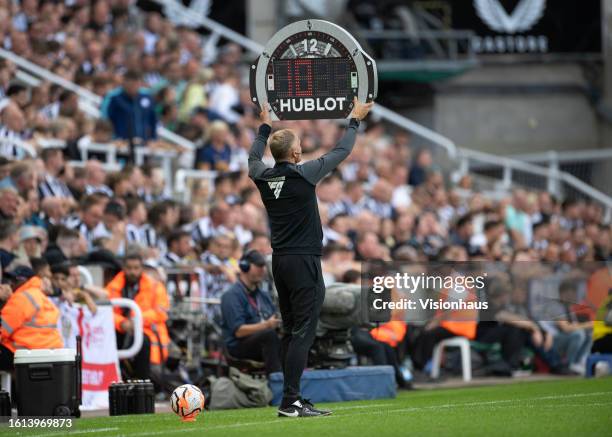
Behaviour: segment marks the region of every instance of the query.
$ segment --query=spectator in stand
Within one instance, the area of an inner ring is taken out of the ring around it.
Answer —
[[[85,168],[87,179],[87,184],[85,187],[85,194],[89,195],[96,193],[101,193],[111,198],[113,197],[113,191],[105,184],[106,178],[106,172],[100,161],[94,159],[92,160],[88,160],[85,164]]]
[[[145,202],[141,199],[137,197],[128,197],[126,200],[126,215],[127,219],[126,230],[126,240],[128,244],[134,243],[142,246],[146,246],[146,244],[143,233],[143,226],[147,220],[147,212]]]
[[[214,237],[210,240],[208,250],[202,254],[201,260],[207,267],[204,280],[206,289],[206,297],[211,298],[220,298],[230,284],[236,281],[236,263],[231,257],[234,247],[233,239],[227,235],[221,234]],[[219,307],[209,308],[209,316],[214,320],[218,320],[220,315]]]
[[[505,222],[515,246],[520,248],[527,247],[531,244],[532,230],[532,224],[530,218],[526,212],[527,206],[527,195],[523,189],[518,189],[514,191],[512,199],[512,204],[508,205],[505,212]]]
[[[79,208],[79,215],[73,218],[66,223],[69,228],[78,230],[80,234],[84,236],[90,250],[94,247],[93,243],[95,239],[108,237],[109,235],[102,221],[106,204],[108,199],[100,195],[93,194],[84,198],[81,202]]]
[[[0,181],[0,188],[13,187],[21,196],[25,198],[30,189],[36,188],[36,174],[29,162],[18,162],[12,166],[9,175]]]
[[[0,224],[0,267],[3,271],[11,264],[13,260],[17,258],[17,254],[15,253],[19,246],[19,230],[17,225],[10,221],[2,221]]]
[[[239,78],[237,74],[231,70],[222,76],[216,75],[216,79],[220,82],[211,90],[209,108],[218,114],[228,123],[233,125],[240,120],[240,114],[234,109],[240,104],[239,89]]]
[[[108,104],[106,110],[106,114],[113,125],[114,133],[115,137],[131,141],[138,139],[144,143],[157,138],[157,117],[155,111],[153,99],[147,92],[141,91],[142,81],[141,72],[134,70],[130,70],[125,73],[122,88],[108,96]]]
[[[25,157],[25,152],[23,147],[24,141],[27,137],[25,115],[18,105],[10,101],[0,105],[0,137],[2,141],[0,150],[2,155],[15,159],[21,159]]]
[[[20,246],[19,251],[23,258],[27,260],[34,258],[40,258],[46,247],[42,244],[46,242],[46,233],[44,229],[34,226],[22,226],[19,232],[19,236]]]
[[[472,246],[471,242],[473,235],[473,218],[471,214],[466,214],[458,219],[453,230],[450,235],[450,243],[456,246],[464,247],[468,254],[474,252],[477,248]]]
[[[188,83],[183,94],[179,112],[179,119],[182,121],[186,121],[196,108],[201,107],[207,107],[208,101],[206,86],[209,81],[213,78],[213,74],[212,70],[203,67],[198,73],[195,78]]]
[[[432,163],[432,156],[430,151],[426,149],[422,149],[417,152],[414,162],[410,169],[408,179],[408,184],[412,186],[418,186],[425,182],[426,177],[427,173],[431,167]]]
[[[166,267],[177,267],[184,266],[189,264],[187,257],[192,251],[192,242],[190,233],[183,230],[177,230],[170,234],[167,241],[168,246],[168,250],[161,259],[161,264]]]
[[[582,375],[584,374],[586,354],[591,346],[591,331],[594,324],[590,321],[581,323],[572,308],[572,306],[577,304],[577,292],[578,282],[566,279],[559,286],[559,298],[558,302],[551,302],[548,306],[553,322],[545,326],[553,336],[553,348],[561,358],[565,366],[574,373]]]
[[[203,217],[194,224],[192,235],[193,239],[196,243],[201,244],[212,237],[229,233],[231,229],[227,227],[228,220],[230,215],[230,206],[224,201],[219,201],[212,204],[210,208],[210,217]]]
[[[148,224],[143,228],[144,238],[146,242],[146,247],[155,248],[164,254],[167,250],[167,237],[175,228],[178,223],[178,210],[173,201],[163,201],[155,204],[148,210]]]
[[[60,226],[55,232],[56,236],[54,240],[52,240],[43,255],[50,265],[62,263],[69,260],[77,259],[83,256],[87,253],[87,243],[83,235],[76,229],[70,229],[64,226]]]
[[[207,170],[228,171],[231,159],[231,148],[228,143],[229,130],[227,124],[220,120],[216,120],[211,125],[209,129],[210,135],[209,143],[197,150],[195,164],[197,169]]]
[[[58,197],[66,199],[66,204],[71,204],[74,200],[73,196],[65,182],[60,179],[61,175],[64,173],[65,163],[62,149],[55,147],[43,148],[41,156],[44,164],[44,171],[43,178],[39,185],[39,190],[41,199],[49,197]]]

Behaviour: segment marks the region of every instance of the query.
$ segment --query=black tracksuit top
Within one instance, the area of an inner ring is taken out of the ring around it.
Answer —
[[[319,158],[300,165],[287,162],[279,162],[271,169],[261,162],[271,128],[267,123],[261,125],[249,155],[249,177],[255,182],[267,211],[271,232],[271,243],[274,255],[290,254],[321,255],[323,235],[315,189],[316,184],[339,165],[351,152],[354,146],[359,123],[358,119],[351,119],[348,127],[343,137],[333,149]]]

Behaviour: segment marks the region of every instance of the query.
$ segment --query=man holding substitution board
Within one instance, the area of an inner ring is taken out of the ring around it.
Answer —
[[[272,126],[269,105],[265,103],[260,115],[262,123],[249,155],[249,176],[256,184],[266,208],[269,219],[273,252],[272,268],[279,299],[279,305],[283,323],[282,354],[282,365],[284,377],[283,397],[278,413],[280,417],[306,417],[328,415],[332,412],[317,409],[308,401],[300,397],[300,379],[307,362],[309,349],[312,345],[325,293],[321,268],[322,230],[315,190],[316,184],[339,165],[351,152],[354,145],[360,120],[366,117],[374,102],[362,103],[355,96],[349,125],[343,137],[331,151],[319,158],[300,164],[302,152],[298,136],[290,129],[282,129],[271,134]],[[267,143],[275,160],[275,167],[269,168],[261,161]]]

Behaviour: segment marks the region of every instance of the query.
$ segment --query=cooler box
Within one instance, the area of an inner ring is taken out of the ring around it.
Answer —
[[[303,374],[301,380],[301,395],[315,403],[320,402],[335,402],[359,400],[368,400],[386,398],[394,398],[396,394],[396,385],[393,366],[361,366],[359,367],[349,367],[342,369],[318,370],[306,370]],[[268,379],[270,388],[273,393],[272,405],[279,405],[282,398],[283,375],[279,372],[270,374]]]
[[[27,350],[22,349],[16,351],[14,360],[16,375],[16,389],[18,416],[79,416],[79,376],[77,370],[76,351],[72,349],[49,349]]]

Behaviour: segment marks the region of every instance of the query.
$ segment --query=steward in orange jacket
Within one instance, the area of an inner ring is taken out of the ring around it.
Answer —
[[[167,359],[169,338],[166,322],[168,317],[169,301],[165,286],[143,272],[143,263],[140,256],[126,256],[124,270],[115,276],[106,287],[109,298],[118,298],[123,297],[133,299],[140,308],[142,312],[144,332],[150,343],[150,364],[161,364]],[[124,313],[125,309],[115,308],[115,328],[121,334],[129,333],[133,327],[130,317]]]
[[[1,312],[1,327],[0,331],[2,346],[14,353],[16,349],[51,349],[63,347],[63,342],[58,327],[59,311],[42,289],[46,286],[50,287],[50,284],[43,284],[43,280],[35,275],[19,286],[8,299]]]

